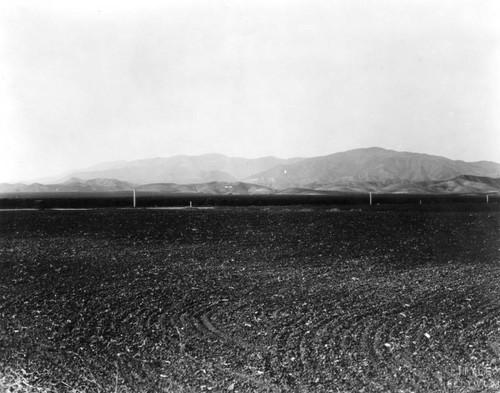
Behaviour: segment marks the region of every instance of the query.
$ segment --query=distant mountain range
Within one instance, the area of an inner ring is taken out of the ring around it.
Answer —
[[[166,158],[158,158],[130,161],[123,161],[100,164],[90,168],[73,172],[63,177],[58,181],[65,181],[71,178],[86,180],[98,178],[109,178],[136,184],[163,183],[190,184],[210,182],[214,181],[231,182],[240,181],[253,175],[270,169],[280,165],[289,165],[300,161],[300,158],[284,159],[273,157],[266,157],[255,159],[250,159],[235,157],[229,157],[219,154],[207,154],[198,156],[188,156],[184,155]]]
[[[91,192],[136,190],[141,191],[170,193],[249,194],[278,193],[315,194],[347,192],[424,193],[500,193],[500,164],[487,161],[471,162],[455,161],[442,157],[416,153],[400,152],[378,148],[366,148],[318,157],[282,159],[271,157],[252,159],[229,157],[217,153],[198,156],[185,156],[105,163],[83,170],[75,171],[61,177],[51,184],[0,184],[0,192]]]

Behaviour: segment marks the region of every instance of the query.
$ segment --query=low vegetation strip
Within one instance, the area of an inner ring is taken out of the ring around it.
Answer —
[[[193,207],[197,208],[239,206],[243,207],[262,206],[322,206],[343,209],[361,208],[367,210],[403,210],[438,211],[447,210],[500,211],[500,197],[499,193],[485,194],[470,194],[448,193],[441,194],[417,193],[412,194],[402,193],[390,193],[386,194],[372,193],[371,204],[369,192],[347,193],[325,191],[317,194],[297,193],[254,195],[183,193],[176,194],[156,192],[136,191],[136,204],[137,208]],[[120,192],[51,192],[29,193],[0,193],[0,209],[35,209],[39,210],[63,208],[67,209],[100,208],[133,208],[133,195],[131,190]]]
[[[275,392],[375,392],[398,391],[497,392],[500,386],[500,212],[340,211],[332,209],[291,207],[287,208],[190,209],[172,210],[0,211],[0,388],[23,392],[194,392],[202,391]]]

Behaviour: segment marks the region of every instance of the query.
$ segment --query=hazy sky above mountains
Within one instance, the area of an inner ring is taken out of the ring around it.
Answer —
[[[20,1],[0,3],[0,182],[35,179],[107,161],[217,152],[232,156],[257,157],[271,155],[282,157],[324,155],[360,147],[378,146],[391,149],[432,154],[469,161],[485,160],[500,161],[500,1],[423,0],[225,1]]]

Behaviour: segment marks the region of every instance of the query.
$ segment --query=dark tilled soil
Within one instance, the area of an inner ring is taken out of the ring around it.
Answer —
[[[500,390],[500,212],[365,212],[293,207],[199,210],[2,211],[0,217],[0,390],[58,392],[196,392],[200,391],[269,392],[495,392]]]

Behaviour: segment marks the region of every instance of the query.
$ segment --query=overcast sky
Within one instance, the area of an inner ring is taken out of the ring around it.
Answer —
[[[324,155],[360,147],[378,146],[391,149],[432,154],[468,161],[489,160],[500,161],[500,1],[353,0],[295,1],[144,1],[18,1],[1,3],[0,9],[0,182],[35,179],[102,162],[216,152],[232,156],[257,157],[271,155],[282,157]]]

